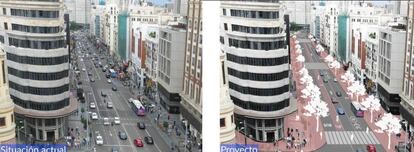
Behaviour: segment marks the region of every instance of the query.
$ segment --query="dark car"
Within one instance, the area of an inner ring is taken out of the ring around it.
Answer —
[[[342,96],[341,92],[337,91],[336,94],[339,98],[340,97]]]
[[[121,140],[127,140],[127,136],[125,132],[118,132],[118,135]]]
[[[80,79],[77,84],[80,85],[82,84],[82,81]]]
[[[145,123],[141,122],[138,122],[137,125],[139,129],[145,129]]]
[[[112,147],[112,148],[111,152],[119,152],[119,149],[116,147]]]
[[[106,78],[110,78],[110,74],[108,72],[106,75]]]
[[[145,142],[148,144],[153,144],[153,138],[151,136],[147,136],[145,137],[144,138]]]
[[[88,72],[88,76],[92,76],[92,73],[90,72]]]
[[[108,95],[102,91],[101,90],[101,95],[102,97],[106,97]]]
[[[403,142],[398,142],[398,143],[395,147],[395,151],[398,152],[411,152],[411,144]]]
[[[345,115],[345,111],[342,109],[344,108],[338,107],[337,106],[336,110],[339,116],[340,115]]]
[[[95,82],[95,79],[94,78],[90,78],[90,82]]]
[[[102,72],[106,72],[106,69],[104,68],[102,68]]]
[[[324,83],[328,83],[328,78],[325,77],[323,80]]]
[[[117,88],[114,86],[112,86],[112,90],[115,91],[117,91]]]

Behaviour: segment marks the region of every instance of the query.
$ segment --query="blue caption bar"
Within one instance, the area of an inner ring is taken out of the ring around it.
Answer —
[[[245,144],[247,145],[243,144],[221,144],[220,149],[221,152],[258,152],[258,144]]]
[[[67,152],[67,145],[61,144],[0,144],[0,152]]]

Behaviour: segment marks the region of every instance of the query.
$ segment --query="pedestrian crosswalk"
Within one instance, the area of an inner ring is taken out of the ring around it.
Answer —
[[[380,144],[378,140],[373,133],[374,132],[369,131],[368,133],[364,131],[325,131],[325,133],[327,144],[333,144],[333,145],[337,144],[341,145],[348,144]]]

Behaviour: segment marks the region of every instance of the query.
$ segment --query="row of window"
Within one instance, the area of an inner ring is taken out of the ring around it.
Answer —
[[[242,57],[227,53],[226,56],[227,60],[230,61],[241,64],[245,65],[262,66],[274,66],[278,65],[287,64],[288,62],[288,56],[286,56],[275,58],[258,58],[246,57]]]
[[[252,18],[269,19],[278,19],[279,17],[279,12],[277,11],[258,11],[240,10],[235,10],[231,9],[230,11],[230,15],[232,16],[248,18]],[[226,15],[225,12],[224,15]]]
[[[21,71],[10,67],[8,67],[8,73],[14,76],[18,77],[22,79],[39,80],[44,81],[55,80],[59,80],[68,76],[69,71],[68,70],[64,70],[59,72],[51,73],[38,73],[25,71]]]
[[[59,11],[53,11],[35,10],[31,10],[15,9],[11,9],[11,15],[14,16],[32,17],[41,18],[59,18]]]
[[[291,99],[286,99],[276,103],[259,103],[248,101],[244,101],[232,96],[231,97],[231,98],[234,104],[244,109],[247,109],[257,111],[273,111],[280,110],[284,108],[289,106],[289,100]]]
[[[9,44],[16,47],[26,48],[37,49],[54,49],[61,48],[65,47],[65,42],[64,40],[48,41],[41,41],[23,40],[14,38],[10,38],[9,36]]]
[[[4,36],[0,35],[0,42],[4,44]]]
[[[21,56],[9,53],[7,53],[7,59],[18,63],[34,65],[56,65],[64,63],[67,63],[69,60],[69,55],[67,55],[56,57],[49,57],[51,58],[43,57],[37,57]]]
[[[61,109],[69,105],[69,98],[64,99],[56,102],[43,102],[45,103],[40,102],[36,102],[28,100],[23,100],[19,98],[12,95],[11,96],[11,97],[15,104],[27,109],[31,109],[45,111],[56,110]]]
[[[289,91],[289,84],[282,86],[278,88],[272,88],[266,89],[258,88],[244,87],[231,82],[229,82],[229,88],[241,93],[246,94],[254,95],[259,96],[272,96],[279,95],[285,93]]]
[[[263,50],[272,50],[284,48],[285,46],[286,45],[284,40],[275,41],[271,42],[262,42],[248,41],[240,40],[229,38],[229,46],[232,46],[238,48],[248,49]]]
[[[282,32],[279,27],[256,27],[244,26],[240,25],[232,24],[232,31],[236,31],[245,33],[258,34],[277,34]]]
[[[58,33],[63,29],[58,26],[54,27],[45,27],[33,26],[29,26],[17,24],[12,24],[12,30],[20,31],[24,32],[33,33]]]
[[[288,78],[289,72],[287,71],[285,71],[277,73],[269,73],[267,74],[259,73],[241,72],[231,68],[228,68],[228,74],[235,77],[246,80],[261,81],[275,81],[283,79]]]
[[[65,84],[61,86],[53,88],[40,88],[28,86],[23,86],[19,84],[15,83],[11,81],[9,81],[9,87],[20,92],[25,93],[37,95],[55,95],[63,93],[67,91],[69,91],[69,84]]]

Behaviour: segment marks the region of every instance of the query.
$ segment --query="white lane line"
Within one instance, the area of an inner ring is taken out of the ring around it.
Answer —
[[[98,77],[98,80],[102,80],[101,79],[98,72],[97,71],[94,65],[93,66],[93,61],[91,61],[93,68],[95,72]]]
[[[96,100],[95,96],[93,92],[93,88],[91,93],[93,97],[94,101],[96,105],[97,113],[99,117],[100,119],[101,117],[99,107],[97,104],[98,104]]]
[[[161,152],[161,151],[155,142],[154,143],[154,144],[158,151]],[[151,136],[147,130],[144,131],[146,132],[148,136]]]

